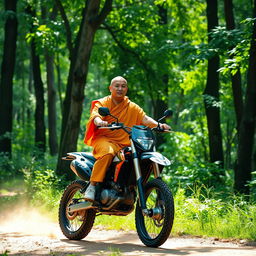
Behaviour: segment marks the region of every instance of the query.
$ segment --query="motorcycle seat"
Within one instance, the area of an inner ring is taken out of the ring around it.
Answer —
[[[92,154],[85,152],[81,152],[81,155],[85,158],[89,160],[94,163],[96,160]]]

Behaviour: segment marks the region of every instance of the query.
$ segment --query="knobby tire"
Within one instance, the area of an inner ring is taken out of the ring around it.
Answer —
[[[67,213],[67,208],[73,198],[74,200],[76,196],[78,196],[82,199],[83,195],[80,191],[85,188],[85,187],[87,183],[84,181],[80,180],[76,180],[71,183],[71,184],[67,186],[64,192],[60,201],[59,212],[59,224],[63,234],[69,239],[72,240],[80,240],[87,236],[91,230],[93,226],[95,218],[95,210],[91,209],[81,212],[82,216],[81,214],[74,218],[74,220],[78,222],[77,229],[72,227],[72,221],[68,218]],[[76,220],[75,219],[75,218],[81,218]]]
[[[161,220],[154,220],[150,217],[146,216],[143,216],[141,208],[138,202],[136,206],[135,219],[137,232],[139,237],[144,244],[149,247],[158,247],[162,245],[168,238],[170,234],[173,225],[174,215],[174,203],[172,194],[167,185],[160,179],[155,179],[148,182],[144,189],[146,201],[147,208],[149,208],[149,204],[154,204],[153,208],[157,207],[164,210],[161,211],[163,212]],[[159,230],[159,234],[156,235],[151,233],[147,224],[148,222],[153,223],[153,229]],[[150,195],[155,195],[156,199],[154,203],[153,202],[155,197]]]

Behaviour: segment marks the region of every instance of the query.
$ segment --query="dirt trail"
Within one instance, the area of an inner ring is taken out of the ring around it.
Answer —
[[[225,243],[208,239],[192,238],[170,238],[164,245],[159,248],[149,248],[144,246],[139,240],[135,232],[106,231],[106,230],[93,229],[86,239],[79,241],[71,241],[66,239],[60,234],[53,233],[37,235],[39,234],[26,234],[18,232],[0,232],[0,252],[4,252],[6,250],[10,251],[9,255],[66,255],[70,254],[81,255],[109,255],[114,252],[120,252],[120,255],[131,255],[135,256],[148,255],[162,256],[169,255],[198,255],[231,256],[252,256],[256,255],[256,246],[243,246],[239,244],[229,243]]]
[[[20,255],[24,256],[41,255],[52,255],[56,256],[65,255],[90,255],[105,256],[110,255],[155,256],[178,255],[228,256],[256,256],[256,248],[255,244],[245,245],[241,243],[220,242],[213,239],[191,238],[176,238],[170,237],[166,243],[159,248],[149,248],[143,245],[135,232],[127,232],[121,231],[105,230],[98,228],[94,228],[86,238],[80,241],[71,241],[66,239],[61,233],[57,224],[50,222],[36,211],[30,210],[28,214],[21,210],[20,212],[13,212],[12,218],[0,215],[0,255],[7,250],[9,251],[8,255]]]

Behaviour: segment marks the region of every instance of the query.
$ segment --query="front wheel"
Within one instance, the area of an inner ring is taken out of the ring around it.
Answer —
[[[83,210],[75,212],[69,212],[69,206],[78,202],[79,201],[83,200],[83,195],[82,193],[87,183],[81,180],[77,180],[68,185],[63,194],[60,202],[59,211],[59,224],[63,234],[70,240],[79,240],[84,238],[92,229],[95,218],[95,212],[93,209]]]
[[[153,247],[157,247],[163,244],[168,238],[170,234],[173,225],[174,215],[174,203],[172,194],[168,187],[162,180],[158,179],[154,179],[146,184],[144,189],[145,193],[146,207],[148,211],[148,215],[143,215],[142,210],[138,202],[136,206],[135,219],[137,232],[141,240],[146,246]]]

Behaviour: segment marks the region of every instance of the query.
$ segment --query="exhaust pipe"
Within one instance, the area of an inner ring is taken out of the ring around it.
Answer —
[[[71,213],[82,210],[86,210],[94,208],[96,208],[96,207],[91,205],[94,203],[87,201],[83,202],[82,202],[69,206],[68,208],[68,212]]]

